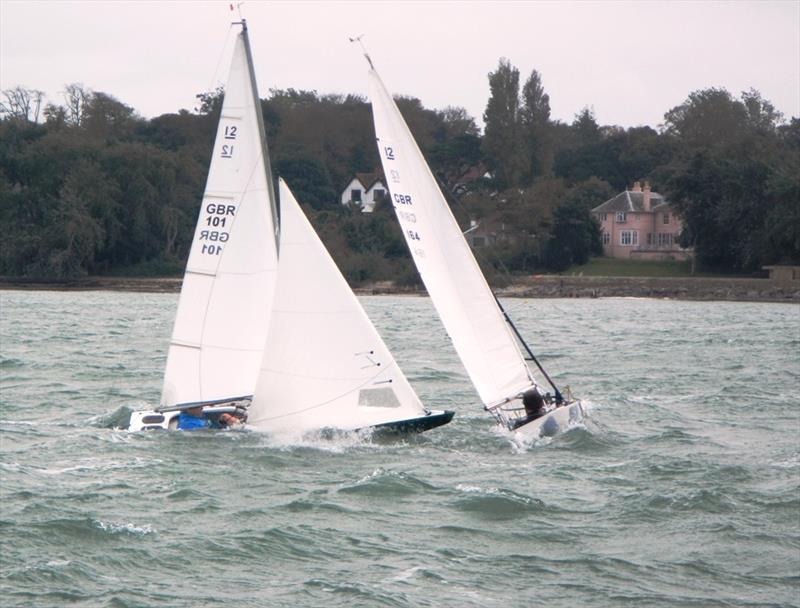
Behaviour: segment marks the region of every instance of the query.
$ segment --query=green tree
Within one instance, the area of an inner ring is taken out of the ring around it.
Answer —
[[[475,120],[470,116],[464,108],[456,107],[448,107],[443,110],[435,112],[436,118],[434,137],[435,142],[427,152],[426,157],[436,175],[450,191],[456,188],[464,176],[480,163],[482,158],[481,147],[481,141]]]
[[[679,151],[672,163],[661,170],[670,200],[675,203],[686,223],[688,240],[694,244],[696,257],[701,265],[720,270],[746,272],[758,270],[762,264],[774,261],[799,259],[796,234],[800,231],[794,210],[799,204],[797,180],[791,177],[797,173],[797,159],[787,141],[780,137],[780,114],[754,90],[745,92],[738,101],[723,89],[707,89],[692,93],[684,103],[668,112],[665,117],[667,133],[676,139]]]
[[[298,199],[316,209],[338,205],[337,193],[330,182],[330,178],[325,167],[319,160],[305,156],[298,150],[285,151],[281,150],[281,157],[274,163],[277,174],[289,184]]]
[[[800,264],[800,170],[800,149],[789,149],[777,159],[772,167],[772,171],[766,183],[765,196],[769,203],[762,231],[757,243],[759,256],[764,264]]]
[[[483,116],[485,125],[482,149],[488,165],[493,174],[497,188],[501,190],[519,184],[526,170],[527,164],[523,150],[519,118],[519,71],[511,65],[507,59],[501,58],[496,71],[489,73],[490,96]]]
[[[139,119],[132,108],[121,102],[112,96],[102,92],[94,92],[84,107],[82,125],[88,135],[102,139],[125,139],[131,136]]]
[[[213,91],[208,91],[200,93],[195,96],[198,102],[198,106],[193,110],[202,115],[212,115],[218,119],[224,99],[224,86],[219,86]]]
[[[688,148],[711,147],[734,140],[747,129],[748,111],[744,104],[734,99],[726,89],[710,88],[691,93],[684,103],[668,111],[665,115],[665,129],[668,134],[676,136],[683,145]]]
[[[520,111],[520,120],[524,143],[529,161],[526,179],[527,183],[532,182],[536,177],[549,174],[552,170],[553,156],[549,96],[544,91],[540,73],[534,69],[522,89],[522,103]]]
[[[573,183],[585,181],[593,176],[608,179],[610,161],[619,154],[610,149],[615,145],[609,138],[605,138],[595,118],[593,111],[586,106],[575,116],[574,120],[567,133],[567,140],[556,155],[554,163],[554,171],[557,176],[562,177]]]

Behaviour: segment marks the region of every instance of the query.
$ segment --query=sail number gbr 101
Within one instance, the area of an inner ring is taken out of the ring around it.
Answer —
[[[220,255],[223,249],[223,244],[229,241],[230,234],[225,228],[229,228],[236,211],[236,205],[224,203],[216,203],[212,202],[205,205],[205,216],[198,226],[197,237],[198,243],[202,243],[200,253],[208,255]]]

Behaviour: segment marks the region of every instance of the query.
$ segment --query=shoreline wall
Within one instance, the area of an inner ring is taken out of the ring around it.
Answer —
[[[542,275],[516,278],[511,285],[494,289],[498,296],[536,298],[584,298],[629,297],[663,298],[687,300],[709,300],[800,303],[800,281],[781,282],[770,279],[747,278],[641,277],[595,277]],[[179,293],[183,278],[151,278],[91,277],[73,281],[55,282],[36,281],[4,278],[0,277],[0,289],[45,290],[102,290],[165,293]],[[424,295],[425,291],[411,288],[398,288],[389,281],[357,287],[354,292],[361,295]]]
[[[498,295],[523,297],[546,298],[643,297],[689,300],[702,300],[788,302],[800,303],[800,282],[780,282],[769,279],[749,278],[649,277],[601,277],[551,276],[533,276],[506,288],[496,290]]]

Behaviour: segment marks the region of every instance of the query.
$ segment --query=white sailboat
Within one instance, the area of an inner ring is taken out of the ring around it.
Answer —
[[[233,414],[256,430],[299,433],[328,427],[346,431],[371,427],[400,431],[422,431],[450,422],[454,412],[425,410],[285,184],[281,183],[281,226],[278,230],[278,203],[275,196],[246,24],[243,19],[232,59],[204,197],[189,256],[168,353],[160,406],[157,410],[132,412],[129,430],[176,428],[180,411],[202,407],[202,414],[213,423],[223,414]]]
[[[159,411],[138,411],[132,413],[129,429],[134,430],[175,427],[179,412],[191,406],[218,407],[211,414],[246,408],[253,394],[269,323],[278,264],[277,208],[246,24],[242,21],[242,31],[237,35],[224,95],[206,186],[186,268],[168,352]]]
[[[369,63],[370,97],[379,152],[396,214],[415,263],[435,307],[464,366],[485,408],[506,428],[528,434],[553,434],[582,418],[585,413],[580,401],[572,398],[568,390],[560,391],[553,385],[554,395],[548,394],[537,384],[520,349],[521,338],[489,287],[438,185],[394,101],[365,53]],[[530,403],[544,401],[543,412],[528,415],[522,399]],[[547,380],[553,383],[539,365]]]

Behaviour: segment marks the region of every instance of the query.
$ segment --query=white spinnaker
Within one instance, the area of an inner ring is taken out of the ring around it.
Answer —
[[[298,432],[329,427],[350,430],[422,416],[426,411],[285,183],[280,179],[281,225],[280,262],[271,322],[256,390],[248,415],[248,424],[257,429],[272,432]]]
[[[243,396],[253,394],[268,327],[277,267],[277,249],[269,171],[257,92],[250,68],[249,49],[245,30],[237,37],[224,97],[207,183],[187,265],[168,354],[161,400],[162,406]]]
[[[370,69],[370,95],[379,152],[396,214],[418,270],[436,309],[483,403],[489,405],[514,396],[534,383],[520,350],[468,245],[428,166],[396,105],[375,70]]]

